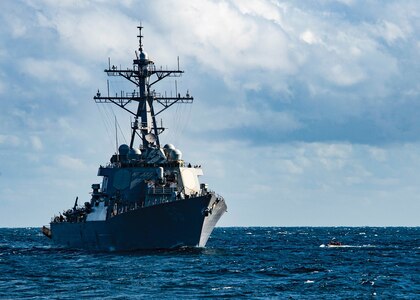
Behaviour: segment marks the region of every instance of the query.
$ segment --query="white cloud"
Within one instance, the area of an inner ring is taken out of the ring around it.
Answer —
[[[6,21],[8,28],[8,32],[11,34],[12,38],[20,38],[24,36],[27,32],[27,26],[22,19],[13,15],[9,14],[5,14],[4,16],[4,20]]]
[[[0,80],[0,94],[2,94],[6,91],[6,87],[7,88],[5,83],[1,81]],[[0,79],[1,80],[1,76]]]
[[[355,2],[355,0],[336,0],[336,1],[344,4],[350,6],[354,4]]]
[[[18,136],[12,135],[6,135],[0,134],[0,146],[7,147],[16,147],[20,145],[21,145],[21,141]]]
[[[252,207],[253,219],[266,225],[281,224],[286,225],[313,224],[324,225],[328,224],[353,225],[377,225],[386,223],[387,210],[391,207],[395,212],[406,210],[394,199],[400,199],[400,194],[415,196],[415,192],[406,190],[412,187],[419,190],[415,183],[419,178],[418,174],[412,174],[420,157],[415,151],[420,145],[408,145],[404,147],[374,147],[341,143],[300,143],[263,146],[248,145],[243,143],[233,143],[229,141],[217,143],[212,140],[193,140],[184,147],[180,146],[185,156],[195,163],[203,163],[205,170],[205,181],[228,200],[229,212],[221,221],[223,225],[246,225],[248,221],[241,215]],[[405,224],[406,220],[391,216],[390,223],[397,224]],[[328,215],[332,213],[341,214],[341,220],[331,220]],[[414,199],[409,201],[411,206],[416,205]],[[250,205],[249,209],[242,209],[244,204]],[[372,159],[372,151],[374,152],[378,159]],[[407,176],[413,176],[409,181],[403,180]],[[375,213],[376,217],[370,220],[371,213]],[[267,206],[278,209],[267,210]],[[258,205],[252,206],[256,200]],[[386,155],[387,159],[382,160]]]
[[[271,70],[280,70],[287,73],[294,71],[294,63],[289,55],[287,38],[274,22],[265,23],[246,13],[244,14],[228,2],[203,1],[199,2],[181,1],[167,2],[163,6],[155,6],[159,13],[170,16],[164,20],[163,24],[170,34],[170,39],[162,42],[161,44],[170,42],[181,54],[192,56],[207,68],[222,73],[234,74],[254,68],[261,68]],[[181,36],[178,32],[185,32]],[[259,7],[265,6],[260,3]],[[191,24],[196,24],[192,28]]]
[[[393,23],[385,21],[383,25],[383,35],[387,42],[391,44],[395,42],[396,40],[401,39],[405,39],[405,35],[399,26]]]
[[[76,9],[74,8],[82,9],[87,7],[88,6],[88,2],[87,1],[79,0],[62,0],[58,2],[53,0],[43,0],[41,1],[32,1],[32,5],[37,5],[38,3],[36,2],[41,2],[48,7],[52,8],[71,9]],[[95,2],[99,2],[97,1],[92,1]]]
[[[196,129],[202,131],[211,130],[220,130],[238,128],[251,128],[256,129],[269,128],[274,131],[279,133],[279,134],[293,131],[302,127],[303,125],[292,113],[285,111],[274,111],[267,109],[256,110],[252,105],[245,105],[242,107],[236,107],[228,112],[234,117],[227,118],[225,114],[224,108],[212,107],[208,107],[205,114],[201,114],[198,116],[194,116],[192,121],[196,122],[200,121],[201,127]]]
[[[43,150],[43,144],[41,140],[38,136],[31,136],[30,140],[31,142],[32,147],[37,151]]]
[[[338,65],[333,65],[328,73],[328,76],[329,80],[339,85],[344,86],[349,86],[359,82],[365,78],[365,76],[361,68],[357,66],[351,66],[350,64],[346,66]]]
[[[328,144],[319,143],[315,143],[310,145],[311,146],[310,151],[313,152],[314,158],[320,166],[324,169],[329,171],[336,170],[341,170],[344,168],[355,168],[352,166],[351,159],[353,150],[353,146],[349,144],[336,144],[332,143]]]
[[[306,30],[306,31],[302,33],[299,37],[300,37],[300,39],[309,44],[313,44],[321,42],[320,41],[320,40],[314,33],[309,30]]]
[[[291,160],[287,159],[283,160],[284,159],[281,159],[276,162],[276,166],[280,167],[278,171],[284,170],[284,172],[291,174],[302,174],[304,171],[304,167],[302,166],[296,161]]]
[[[62,154],[55,157],[56,163],[57,161],[58,166],[63,167],[63,168],[75,171],[85,170],[88,168],[85,164],[81,159],[72,157],[68,155]]]
[[[232,3],[239,9],[242,14],[260,17],[264,19],[274,21],[280,23],[282,19],[282,11],[279,10],[280,4],[273,1],[267,1],[251,0],[245,1],[237,0],[233,0]]]
[[[377,147],[370,147],[369,146],[368,151],[370,155],[373,159],[381,162],[385,162],[387,159],[387,151],[384,150],[384,149]]]
[[[196,1],[111,2],[99,1],[43,1],[13,2],[18,7],[24,7],[28,15],[18,16],[6,11],[16,20],[8,35],[2,35],[1,63],[8,76],[1,74],[0,89],[12,95],[14,101],[2,101],[0,149],[20,147],[23,161],[11,159],[14,151],[6,151],[1,166],[3,175],[23,170],[42,176],[32,176],[37,182],[24,193],[10,193],[11,203],[22,203],[29,209],[28,195],[45,189],[41,182],[47,182],[52,204],[58,212],[66,202],[56,202],[64,194],[87,194],[90,183],[96,180],[96,162],[103,163],[114,150],[113,139],[107,148],[103,125],[86,96],[86,85],[97,91],[91,74],[100,77],[110,55],[113,63],[130,66],[137,43],[138,17],[143,18],[145,48],[158,65],[175,66],[177,54],[187,66],[187,75],[193,69],[193,75],[185,81],[199,91],[199,99],[193,109],[192,122],[186,123],[187,116],[178,114],[178,121],[194,128],[194,139],[187,135],[171,141],[180,146],[185,158],[205,166],[206,181],[228,200],[229,212],[220,225],[252,225],[246,215],[252,212],[255,225],[360,225],[417,224],[419,177],[416,165],[420,164],[419,144],[400,144],[399,137],[418,128],[416,121],[418,86],[418,55],[420,46],[415,16],[418,6],[417,2],[371,3],[343,0],[345,13],[334,9],[337,5],[330,1],[315,4],[295,2],[255,1]],[[331,126],[346,127],[340,134],[350,143],[333,142],[295,143],[266,140],[261,144],[254,143],[256,138],[247,129],[267,130],[267,124],[280,136],[315,126],[309,140],[325,140],[331,127],[322,126],[326,119]],[[19,191],[20,177],[2,176],[1,187],[10,186],[10,191]],[[379,125],[375,129],[385,136],[396,133],[383,144],[373,140],[369,125]],[[350,142],[357,129],[370,146]],[[206,130],[219,130],[220,136],[206,136]],[[223,133],[232,131],[244,136],[231,138]],[[81,88],[69,89],[67,83],[85,85]],[[29,218],[50,217],[45,211]],[[394,217],[389,211],[402,213],[403,218]],[[7,224],[22,225],[14,219]],[[246,142],[235,142],[238,137]],[[340,217],[332,221],[331,215]],[[25,79],[25,89],[20,88]],[[68,170],[64,179],[63,169]]]
[[[49,81],[62,82],[67,80],[71,80],[74,84],[79,85],[83,85],[89,82],[90,78],[90,74],[86,69],[75,63],[70,61],[60,60],[55,61],[51,60],[39,60],[32,58],[25,58],[20,64],[21,71],[33,77],[42,81]]]
[[[107,57],[111,57],[120,61],[129,57],[134,59],[134,50],[137,43],[134,37],[137,35],[137,31],[138,21],[130,18],[122,13],[110,3],[99,3],[82,1],[80,2],[69,1],[63,5],[56,6],[53,0],[54,4],[45,3],[49,6],[49,10],[39,10],[37,14],[38,24],[43,27],[53,29],[58,33],[63,51],[73,51],[89,61],[98,61],[105,62]],[[39,9],[41,3],[32,4]]]

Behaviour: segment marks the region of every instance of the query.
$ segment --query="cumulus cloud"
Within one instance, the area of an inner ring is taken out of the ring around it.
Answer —
[[[309,44],[311,44],[320,43],[321,41],[312,31],[308,30],[307,30],[299,35],[300,39]]]
[[[6,85],[2,79],[1,72],[0,75],[0,94],[3,94],[6,90]]]
[[[68,155],[62,154],[57,156],[56,157],[56,161],[58,166],[63,167],[63,168],[75,171],[79,170],[83,170],[87,169],[85,164],[81,159],[70,156]]]
[[[389,44],[392,44],[399,39],[405,39],[405,35],[399,26],[395,24],[390,22],[384,21],[381,25],[380,33]]]
[[[52,81],[63,81],[70,80],[76,84],[86,84],[90,78],[90,74],[80,65],[73,62],[61,60],[54,61],[52,60],[39,60],[32,58],[24,58],[20,64],[22,73],[25,73],[39,80],[51,82]]]
[[[278,30],[278,26],[271,22],[264,23],[248,14],[242,5],[242,13],[236,6],[229,2],[207,1],[192,3],[188,1],[170,1],[161,6],[157,5],[153,8],[170,17],[164,20],[161,26],[170,33],[168,42],[172,44],[182,54],[194,57],[207,68],[221,73],[236,74],[254,68],[263,68],[269,70],[280,70],[288,73],[294,70],[293,57],[289,57],[289,50],[287,46],[287,37],[282,30]],[[265,3],[261,3],[258,7],[263,7]],[[185,32],[181,36],[177,32]],[[197,24],[192,28],[190,24]],[[177,26],[173,27],[175,22]]]
[[[24,73],[42,80],[60,80],[59,74],[67,74],[69,80],[80,83],[87,82],[93,75],[82,65],[84,61],[106,62],[106,57],[111,56],[112,62],[128,65],[134,56],[133,50],[137,47],[135,38],[138,21],[132,11],[143,11],[146,16],[144,20],[145,49],[152,52],[152,59],[158,58],[158,64],[173,64],[177,54],[189,61],[198,62],[199,70],[195,73],[204,79],[207,74],[221,79],[230,90],[240,91],[234,104],[229,98],[217,102],[220,118],[227,119],[219,129],[236,127],[240,128],[254,114],[255,106],[250,100],[242,104],[234,121],[229,121],[226,106],[233,106],[252,96],[267,97],[271,100],[275,98],[288,102],[287,112],[279,112],[268,104],[253,122],[263,131],[262,119],[280,125],[273,127],[290,129],[299,132],[313,126],[308,121],[318,120],[319,126],[326,126],[322,120],[351,124],[353,117],[362,115],[380,131],[383,122],[378,115],[387,110],[387,106],[395,97],[395,86],[399,81],[403,82],[404,69],[411,66],[402,64],[392,51],[398,40],[410,42],[415,33],[412,22],[413,14],[403,18],[412,4],[398,8],[394,3],[383,4],[376,13],[374,4],[367,6],[364,12],[367,17],[361,21],[352,19],[353,15],[360,11],[361,3],[344,0],[346,15],[334,10],[331,2],[326,1],[317,6],[308,4],[298,5],[294,3],[269,1],[205,1],[197,3],[186,1],[166,1],[145,5],[129,1],[119,4],[98,1],[81,3],[71,1],[53,5],[50,1],[29,3],[36,10],[35,17],[31,19],[38,27],[50,29],[58,35],[56,49],[64,54],[78,55],[72,62],[61,57],[38,59],[30,57],[23,60],[30,68],[22,68]],[[158,14],[168,16],[156,23],[147,16]],[[342,132],[343,139],[351,141],[351,137]],[[391,48],[383,48],[382,40],[386,41]],[[49,9],[39,9],[43,5]],[[411,86],[407,90],[417,90]],[[308,111],[301,110],[306,106]]]
[[[399,84],[408,85],[404,69],[413,69],[412,65],[403,63],[394,51],[397,40],[412,41],[414,16],[404,17],[404,13],[411,4],[399,9],[393,2],[377,7],[374,3],[365,9],[366,18],[360,20],[353,17],[362,9],[360,2],[344,1],[346,14],[331,9],[332,3],[327,1],[318,6],[306,4],[280,3],[269,1],[205,1],[195,4],[185,1],[166,1],[164,6],[157,4],[148,9],[170,16],[151,31],[162,38],[152,38],[152,45],[167,44],[182,56],[193,57],[203,67],[199,76],[219,76],[231,90],[237,90],[237,95],[228,94],[223,101],[218,101],[218,118],[228,120],[222,123],[218,122],[217,127],[223,124],[230,128],[236,124],[238,128],[247,121],[248,111],[253,111],[258,105],[244,99],[255,96],[268,98],[270,104],[277,98],[289,103],[287,114],[296,119],[294,130],[298,132],[312,126],[315,119],[320,127],[329,126],[324,122],[339,123],[342,139],[352,141],[353,137],[345,132],[360,115],[366,120],[358,124],[368,123],[379,131],[384,130],[381,114],[387,114],[390,107],[394,106],[395,92]],[[241,111],[237,114],[234,122],[229,120],[230,107],[241,103]],[[267,105],[254,121],[265,118],[269,120],[271,105]],[[389,43],[391,48],[383,48],[383,38]],[[167,57],[157,50],[158,57]],[[303,132],[297,136],[309,136]],[[198,24],[193,29],[189,24]],[[278,93],[275,98],[270,93]],[[399,119],[403,115],[394,115]],[[390,15],[394,9],[396,14]],[[149,37],[146,33],[146,42]]]
[[[106,86],[104,70],[110,55],[112,64],[129,67],[138,46],[136,25],[142,20],[145,49],[158,66],[175,67],[178,54],[187,71],[185,79],[177,79],[179,86],[187,84],[196,100],[194,108],[174,108],[174,121],[163,116],[170,133],[178,128],[179,138],[167,141],[180,146],[186,159],[204,164],[208,182],[228,199],[230,208],[225,225],[251,225],[242,217],[252,210],[260,225],[303,225],[324,225],[336,211],[341,219],[332,224],[372,224],[368,215],[377,215],[376,224],[402,224],[387,214],[384,206],[403,213],[403,208],[392,201],[397,198],[406,201],[405,217],[417,209],[418,179],[416,165],[420,162],[418,141],[420,136],[418,114],[419,74],[418,1],[361,2],[352,0],[308,2],[277,1],[205,0],[201,1],[173,0],[147,2],[131,1],[27,1],[23,2],[9,1],[2,6],[0,38],[3,46],[0,50],[0,91],[2,107],[0,111],[2,171],[1,189],[19,190],[21,169],[31,174],[34,182],[26,194],[10,193],[15,202],[27,204],[28,194],[35,193],[44,182],[55,183],[48,188],[57,211],[64,206],[63,193],[78,194],[96,180],[96,165],[108,160],[115,146],[112,137],[109,149],[105,132],[110,133],[91,101],[92,94]],[[15,159],[15,147],[22,150],[25,164]],[[120,81],[110,83],[113,93],[125,87]],[[48,220],[51,212],[38,213],[39,223]],[[62,178],[62,169],[68,170],[68,178]],[[105,118],[113,118],[114,111],[109,110]],[[163,88],[173,89],[173,82]],[[278,208],[268,213],[266,207]],[[58,172],[60,180],[52,180]]]
[[[419,176],[412,173],[414,177],[407,181],[403,179],[414,170],[419,156],[411,152],[420,146],[413,143],[404,147],[375,147],[342,143],[292,143],[273,146],[262,145],[258,147],[240,142],[232,142],[216,143],[212,140],[198,142],[194,140],[189,143],[187,149],[206,149],[206,151],[199,151],[191,157],[191,153],[184,152],[185,156],[203,163],[206,172],[204,180],[212,186],[217,185],[219,190],[227,199],[231,199],[226,224],[247,224],[240,216],[253,206],[253,219],[263,220],[265,225],[281,223],[289,225],[314,224],[332,224],[336,221],[340,224],[379,224],[386,221],[386,217],[390,217],[396,223],[399,217],[387,215],[385,206],[391,206],[395,212],[406,211],[394,199],[400,194],[409,195],[406,189],[413,185]],[[416,198],[407,199],[407,205],[418,207]],[[330,219],[329,214],[341,214],[340,221]],[[266,207],[279,208],[273,212]],[[371,213],[375,213],[375,218],[371,219]],[[372,159],[373,151],[377,159]],[[408,158],[412,163],[404,163]],[[293,218],[288,216],[292,212]],[[413,155],[417,157],[413,161]]]
[[[10,35],[14,38],[20,38],[24,36],[27,32],[27,25],[24,21],[24,20],[20,18],[16,18],[16,16],[12,14],[5,14],[4,16],[4,20],[6,23],[9,30]]]
[[[38,136],[32,136],[30,139],[32,147],[37,151],[43,150],[43,144],[41,140]]]
[[[81,58],[91,61],[105,61],[107,57],[111,56],[117,59],[125,59],[130,54],[134,56],[135,37],[137,32],[138,20],[131,18],[114,8],[112,4],[107,4],[100,1],[84,2],[67,1],[58,5],[50,3],[50,1],[34,2],[32,4],[37,11],[37,20],[38,26],[54,30],[59,36],[60,47],[66,52],[72,51],[80,55]],[[46,6],[50,9],[39,9]]]
[[[20,145],[21,143],[21,139],[20,141],[19,137],[12,135],[6,135],[0,134],[0,146],[7,147],[16,147]]]

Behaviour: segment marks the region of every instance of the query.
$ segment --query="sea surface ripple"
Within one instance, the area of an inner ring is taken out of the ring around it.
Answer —
[[[134,299],[171,299],[176,298],[187,299],[204,298],[299,299],[420,299],[420,228],[395,227],[390,228],[352,227],[323,228],[319,227],[240,227],[234,228],[215,228],[206,248],[188,248],[169,251],[147,251],[123,253],[99,253],[65,249],[55,246],[41,234],[39,228],[0,229],[0,299],[77,299],[81,298]],[[330,248],[327,243],[333,239],[340,241],[344,246]]]

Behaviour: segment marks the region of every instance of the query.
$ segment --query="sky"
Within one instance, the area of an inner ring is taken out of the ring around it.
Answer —
[[[171,143],[181,150],[186,161],[202,165],[205,174],[201,180],[226,199],[228,210],[217,226],[420,226],[420,1],[378,1],[338,0],[298,1],[262,0],[160,0],[156,1],[1,0],[0,9],[0,227],[28,227],[48,224],[52,216],[72,206],[77,195],[80,202],[90,201],[91,184],[102,181],[96,176],[99,165],[105,165],[115,150],[114,114],[119,120],[118,140],[122,143],[130,137],[130,117],[116,107],[97,104],[92,100],[97,90],[106,91],[106,69],[109,56],[112,64],[130,68],[138,45],[136,26],[143,24],[144,49],[157,66],[176,68],[178,56],[185,74],[180,78],[167,80],[156,86],[157,91],[171,93],[189,91],[194,98],[194,105],[179,105],[161,114],[166,130],[161,137],[161,143]],[[111,78],[110,92],[134,89],[119,79]]]

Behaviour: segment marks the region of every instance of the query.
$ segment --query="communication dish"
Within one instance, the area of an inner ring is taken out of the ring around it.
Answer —
[[[145,138],[147,142],[152,143],[156,142],[157,139],[155,134],[151,133],[150,133],[146,135],[145,134]]]

